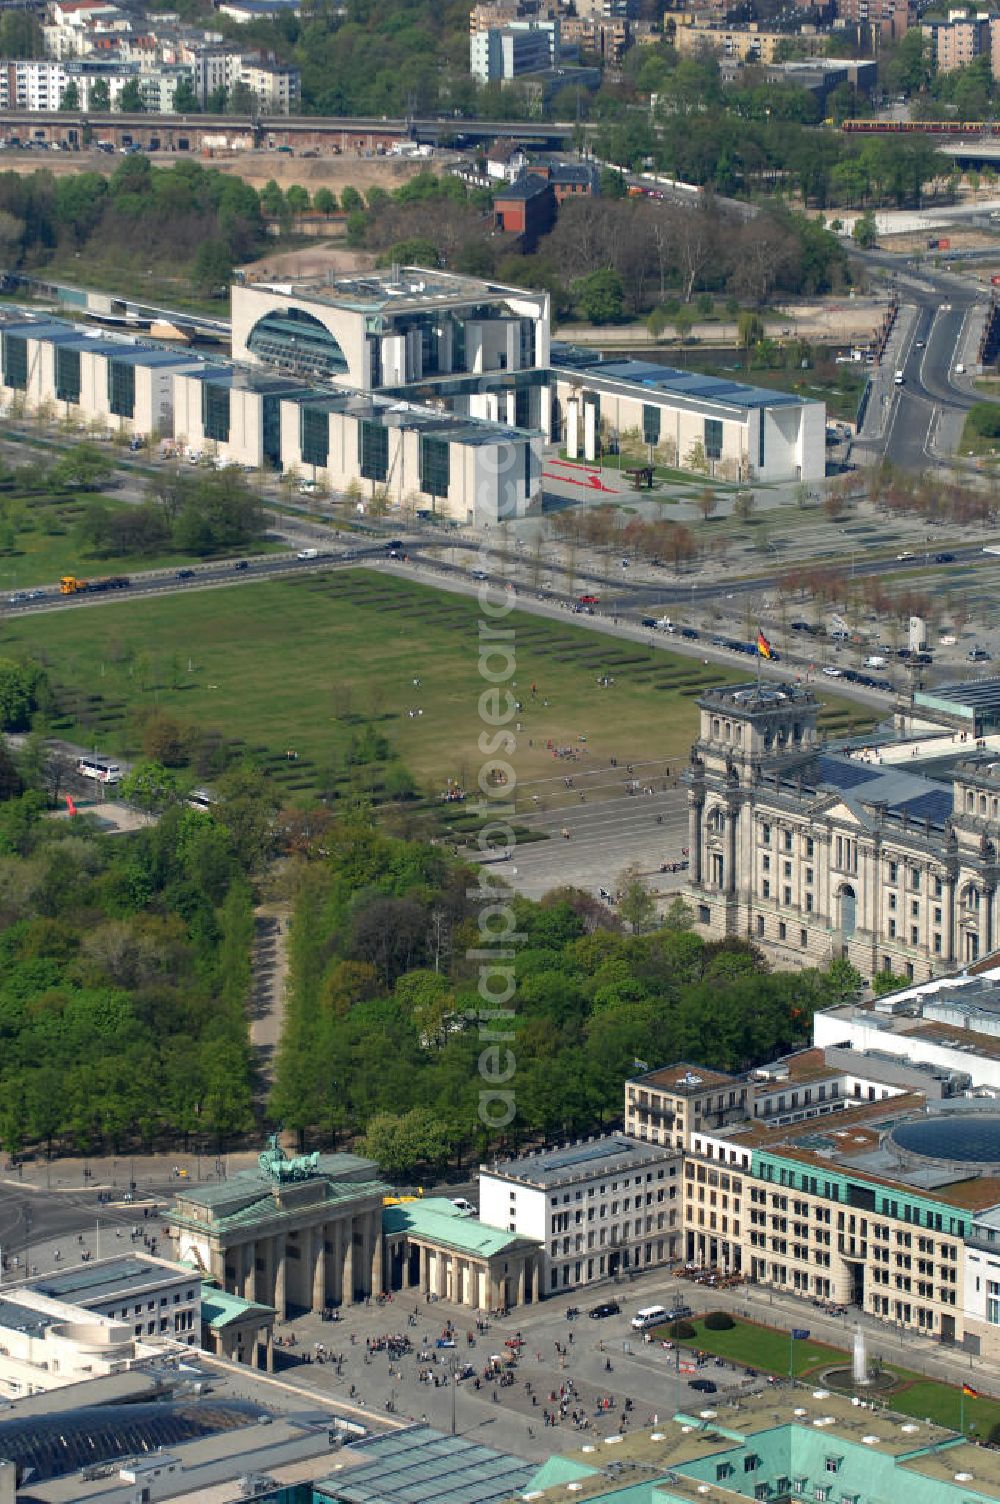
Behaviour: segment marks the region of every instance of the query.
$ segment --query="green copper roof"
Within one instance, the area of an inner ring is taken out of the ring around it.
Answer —
[[[202,1322],[215,1330],[220,1330],[233,1323],[242,1321],[256,1315],[262,1325],[266,1316],[275,1314],[274,1308],[250,1301],[224,1291],[211,1283],[202,1284],[201,1303]]]
[[[214,1234],[261,1224],[309,1221],[308,1214],[323,1208],[342,1208],[358,1201],[382,1200],[393,1188],[379,1180],[353,1181],[333,1181],[319,1176],[323,1182],[324,1196],[311,1203],[304,1203],[294,1200],[290,1206],[280,1206],[274,1194],[276,1182],[260,1179],[256,1186],[251,1179],[238,1188],[242,1194],[234,1195],[231,1181],[228,1203],[235,1208],[227,1214],[224,1209],[226,1202],[220,1195],[189,1197],[186,1192],[181,1193],[181,1201],[193,1200],[211,1209],[219,1207],[209,1221],[186,1213],[176,1201],[169,1211],[169,1219],[172,1224],[192,1230]],[[249,1204],[239,1205],[240,1200]]]
[[[476,1219],[462,1214],[447,1198],[426,1198],[421,1200],[384,1208],[382,1216],[383,1232],[390,1235],[408,1231],[431,1242],[473,1256],[486,1259],[510,1249],[525,1249],[538,1246],[535,1241],[482,1224]]]
[[[595,1474],[598,1469],[586,1465],[564,1456],[554,1455],[549,1458],[530,1479],[527,1491],[532,1492],[567,1484]]]

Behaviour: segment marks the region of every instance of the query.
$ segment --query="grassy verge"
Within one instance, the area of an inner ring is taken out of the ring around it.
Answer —
[[[188,590],[162,598],[115,602],[6,622],[4,653],[40,656],[67,691],[64,733],[126,756],[134,747],[136,719],[154,707],[244,744],[294,777],[294,788],[310,793],[330,767],[343,768],[362,723],[371,723],[428,791],[438,792],[449,777],[472,789],[481,763],[479,697],[486,686],[479,670],[478,612],[475,601],[370,571],[356,570],[313,574],[213,591]],[[734,671],[591,632],[579,626],[511,613],[517,659],[512,689],[522,702],[516,720],[518,782],[560,785],[568,769],[555,750],[573,747],[575,771],[617,760],[646,766],[646,776],[659,777],[684,762],[697,727],[696,698],[706,683],[741,682],[753,672],[750,665]],[[839,732],[853,715],[858,731],[872,722],[859,707],[831,699],[824,723]],[[524,792],[519,808],[530,808],[530,794]],[[287,750],[299,756],[286,768]]]
[[[790,1349],[795,1378],[804,1381],[817,1380],[825,1369],[840,1364],[851,1365],[848,1352],[810,1338],[790,1343],[789,1332],[736,1318],[733,1329],[717,1332],[706,1328],[703,1320],[691,1321],[696,1336],[681,1345],[786,1379],[789,1373]],[[898,1380],[897,1387],[879,1396],[886,1408],[956,1430],[960,1429],[963,1404],[959,1388],[926,1377],[886,1360],[885,1367]],[[984,1438],[1000,1420],[1000,1401],[984,1396],[964,1399],[965,1428]],[[669,1340],[669,1326],[655,1330],[655,1339]],[[869,1344],[872,1357],[879,1354],[880,1342],[875,1337]],[[983,1382],[977,1371],[972,1380],[973,1385]],[[890,1346],[888,1333],[883,1347]]]
[[[21,509],[25,525],[17,528],[12,546],[0,552],[0,601],[15,590],[35,586],[56,584],[62,574],[74,574],[84,578],[113,574],[127,574],[144,570],[175,567],[192,564],[191,555],[175,550],[145,555],[95,554],[81,547],[77,537],[77,528],[88,502],[103,498],[28,494],[19,496],[4,492],[3,501],[12,503]],[[259,541],[241,551],[251,555],[276,551],[279,545]],[[109,500],[112,507],[117,505],[113,495]]]

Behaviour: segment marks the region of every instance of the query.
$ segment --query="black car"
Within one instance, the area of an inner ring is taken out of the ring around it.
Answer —
[[[235,561],[233,568],[237,571],[243,571],[247,570],[249,566],[248,561],[244,560]]]
[[[600,1319],[613,1316],[620,1314],[620,1305],[614,1301],[607,1301],[596,1306],[588,1312],[588,1316],[592,1319]]]
[[[643,628],[655,629],[657,625],[657,619],[652,617],[645,617],[640,621]]]
[[[680,630],[680,636],[688,640],[698,639],[699,635],[698,630],[688,627],[682,627]]]
[[[940,552],[934,555],[934,561],[941,564],[953,562],[955,559],[955,555],[950,552]]]
[[[194,577],[194,570],[189,568],[183,568],[176,571],[176,578],[179,580],[185,580]]]
[[[713,1394],[717,1393],[717,1385],[712,1381],[708,1379],[697,1379],[689,1380],[689,1387],[699,1392],[706,1394]]]

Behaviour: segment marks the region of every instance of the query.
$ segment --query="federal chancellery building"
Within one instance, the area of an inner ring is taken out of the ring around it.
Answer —
[[[389,507],[421,507],[461,523],[483,524],[526,514],[541,505],[544,446],[558,443],[570,460],[593,461],[622,444],[660,464],[737,482],[811,481],[825,474],[825,409],[822,403],[646,361],[608,360],[551,341],[549,294],[438,271],[399,267],[342,278],[307,277],[285,282],[238,282],[232,289],[232,359],[224,361],[12,307],[0,322],[0,399],[11,412],[42,412],[64,420],[163,440],[217,463],[290,472],[337,490],[359,482],[365,495],[382,491]]]
[[[1000,944],[997,892],[1000,881],[1000,764],[985,752],[962,755],[949,743],[954,758],[945,774],[880,762],[877,749],[833,748],[817,740],[818,701],[810,688],[798,684],[765,682],[711,688],[699,698],[700,728],[685,775],[689,804],[690,895],[699,927],[713,937],[736,936],[756,942],[792,964],[821,964],[843,956],[865,976],[885,971],[919,981],[977,961]]]

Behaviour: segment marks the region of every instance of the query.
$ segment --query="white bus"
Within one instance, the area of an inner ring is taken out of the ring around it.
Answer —
[[[76,771],[80,776],[92,779],[106,785],[116,784],[120,782],[122,777],[121,770],[117,764],[96,758],[83,757],[77,761]]]

